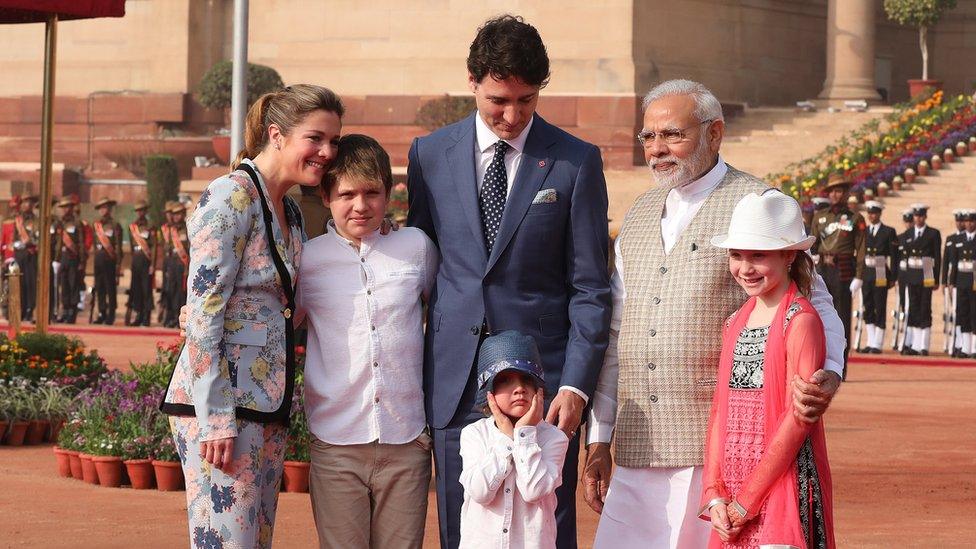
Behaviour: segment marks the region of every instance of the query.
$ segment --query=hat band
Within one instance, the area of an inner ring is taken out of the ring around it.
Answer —
[[[544,373],[540,365],[532,361],[517,359],[512,360],[504,360],[493,363],[485,368],[478,376],[478,387],[483,388],[499,373],[504,370],[513,369],[529,372],[540,379],[544,379]]]
[[[750,237],[756,237],[781,242],[788,245],[798,244],[808,237],[801,237],[800,240],[794,240],[781,236],[774,236],[766,234],[742,231],[737,232],[730,232],[727,239],[732,240],[733,238]]]

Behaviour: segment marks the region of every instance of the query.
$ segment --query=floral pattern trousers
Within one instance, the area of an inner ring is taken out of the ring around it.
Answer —
[[[226,472],[213,467],[200,456],[200,425],[195,417],[170,417],[170,424],[185,476],[190,543],[190,547],[210,549],[265,548],[271,547],[279,489],[282,477],[287,428],[278,424],[266,424],[237,420],[238,430],[233,452],[233,462]]]

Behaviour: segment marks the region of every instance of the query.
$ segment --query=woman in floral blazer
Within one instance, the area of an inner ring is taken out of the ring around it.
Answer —
[[[168,414],[186,478],[190,539],[193,547],[271,547],[271,543],[294,380],[293,320],[295,281],[304,236],[300,209],[285,192],[295,184],[317,186],[335,155],[344,107],[334,92],[318,86],[298,85],[262,96],[247,112],[245,146],[230,174],[214,180],[203,194],[189,222],[190,246],[186,341],[161,408]]]

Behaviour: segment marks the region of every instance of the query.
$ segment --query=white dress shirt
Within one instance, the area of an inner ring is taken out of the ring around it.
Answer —
[[[479,113],[475,113],[475,124],[476,134],[474,155],[476,171],[476,180],[478,191],[480,192],[485,174],[494,156],[495,144],[501,140],[486,124]],[[507,179],[506,198],[510,195],[521,161],[526,141],[534,121],[534,116],[519,135],[513,139],[505,141],[511,146],[505,155],[505,163]],[[582,398],[585,404],[590,399],[582,390],[571,386],[561,386],[560,390],[569,390]]]
[[[536,426],[518,427],[510,438],[497,429],[492,417],[487,417],[467,426],[460,433],[460,450],[463,466],[459,481],[464,489],[460,528],[460,547],[486,549],[549,549],[555,547],[556,532],[555,511],[557,500],[555,491],[562,483],[561,475],[569,440],[558,428],[543,421]]]
[[[690,223],[698,212],[708,196],[721,182],[727,173],[728,167],[720,155],[718,161],[714,167],[702,177],[683,186],[672,188],[666,197],[665,206],[661,221],[662,235],[665,253],[670,253],[682,232]]]
[[[616,419],[617,407],[617,391],[619,366],[617,344],[626,293],[625,284],[624,262],[619,239],[614,243],[615,267],[611,282],[613,312],[611,318],[609,343],[604,362],[593,397],[593,405],[589,414],[587,434],[587,444],[598,442],[610,443]],[[814,273],[810,302],[819,314],[824,325],[826,338],[826,357],[824,368],[842,376],[846,341],[842,324],[821,275]],[[717,168],[722,165],[723,178],[727,168],[720,156],[719,163],[703,177],[684,186],[685,191],[676,193],[676,189],[672,189],[666,199],[668,226],[686,228],[709,194],[719,184],[713,178]],[[665,222],[662,216],[662,235],[667,250],[671,249],[681,232],[674,233],[670,245],[664,232]],[[678,200],[688,197],[692,204],[672,203],[672,195],[676,195]],[[677,218],[676,212],[682,212],[685,217]],[[765,192],[780,192],[773,188]]]
[[[870,234],[872,237],[877,236],[877,233],[881,225],[880,221],[879,223],[875,224],[869,224],[869,230]]]
[[[298,281],[298,307],[308,320],[308,339],[305,369],[305,403],[310,431],[321,441],[338,445],[362,444],[377,441],[384,444],[401,444],[414,440],[426,428],[422,382],[423,360],[422,296],[425,300],[435,280],[439,257],[435,246],[421,230],[407,227],[385,235],[376,232],[362,239],[359,249],[336,232],[334,222],[329,221],[328,232],[305,243]]]

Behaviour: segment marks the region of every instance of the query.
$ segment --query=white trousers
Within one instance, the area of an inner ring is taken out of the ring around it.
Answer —
[[[665,468],[628,468],[618,466],[614,472],[593,545],[594,549],[700,549],[707,546],[710,533],[710,522],[698,518],[697,514],[701,501],[703,467]]]

